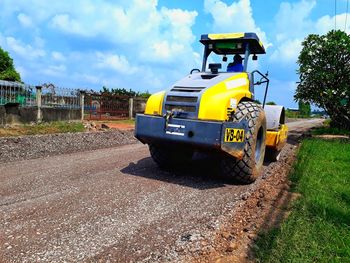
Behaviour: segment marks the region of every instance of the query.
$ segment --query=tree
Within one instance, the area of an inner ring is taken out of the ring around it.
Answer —
[[[301,100],[300,99],[298,104],[299,106],[299,113],[301,117],[310,117],[311,113],[311,107],[309,102],[304,102]]]
[[[4,51],[0,46],[0,80],[17,81],[21,81],[20,75],[16,70],[13,63],[13,59],[9,56],[8,52]]]
[[[271,102],[267,102],[266,105],[278,105],[273,101],[269,101]]]
[[[298,58],[300,81],[295,94],[295,99],[314,104],[319,107],[325,109],[331,118],[332,122],[330,125],[341,128],[350,129],[350,37],[346,33],[339,30],[335,31],[334,30],[324,35],[319,35],[311,34],[302,42],[302,50]]]
[[[127,90],[124,88],[112,88],[111,90],[108,88],[104,86],[103,85],[101,92],[101,93],[111,95],[123,96],[132,97],[140,97],[147,98],[151,96],[151,95],[148,91],[144,92],[138,92],[134,91],[131,89]]]

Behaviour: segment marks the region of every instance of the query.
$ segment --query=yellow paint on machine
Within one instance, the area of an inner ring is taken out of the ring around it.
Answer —
[[[221,34],[208,34],[208,38],[212,40],[229,39],[239,38],[243,38],[245,34],[243,33],[223,33]]]
[[[287,125],[283,124],[278,131],[267,131],[266,136],[266,146],[269,147],[279,150],[285,145],[287,138],[288,133],[288,129]]]
[[[162,113],[162,107],[165,94],[165,91],[161,91],[150,96],[146,104],[145,113],[145,114],[150,115],[161,115]]]
[[[262,41],[259,40],[259,43],[261,47],[264,47]]]
[[[237,100],[237,105],[243,97],[252,98],[252,94],[249,90],[249,81],[247,73],[239,73],[207,89],[202,95],[199,108],[198,119],[205,120],[223,121],[227,120],[227,109],[231,107],[230,103],[230,99],[233,98]]]

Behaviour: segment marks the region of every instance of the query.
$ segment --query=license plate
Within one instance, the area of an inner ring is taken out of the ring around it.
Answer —
[[[174,124],[168,124],[165,131],[166,133],[166,134],[178,136],[184,136],[185,134],[185,127],[184,125]]]
[[[238,129],[230,128],[226,128],[225,133],[224,141],[227,142],[243,142],[244,140],[244,129]]]

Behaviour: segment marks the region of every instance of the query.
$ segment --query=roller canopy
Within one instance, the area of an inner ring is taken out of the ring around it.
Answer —
[[[210,50],[217,54],[222,55],[245,54],[245,48],[248,43],[249,45],[249,50],[251,54],[266,54],[265,49],[262,43],[258,37],[255,33],[228,33],[226,34],[205,34],[201,36],[200,42],[205,45],[209,47],[209,51]]]

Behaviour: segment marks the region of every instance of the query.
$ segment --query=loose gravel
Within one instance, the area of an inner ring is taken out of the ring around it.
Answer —
[[[227,179],[218,177],[212,170],[210,159],[195,160],[191,166],[181,168],[177,171],[171,172],[160,170],[149,156],[147,146],[140,144],[132,144],[93,151],[79,152],[23,161],[0,164],[0,262],[178,262],[243,262],[231,260],[224,261],[224,257],[244,253],[241,258],[245,259],[246,247],[249,243],[244,240],[253,239],[259,225],[256,217],[262,213],[261,207],[270,207],[268,189],[274,189],[273,185],[264,182],[277,182],[285,177],[287,173],[283,167],[290,166],[289,156],[294,153],[300,137],[304,131],[318,124],[317,120],[295,122],[290,125],[289,142],[283,151],[280,162],[265,165],[265,174],[251,185],[238,185]]]
[[[0,138],[0,163],[4,163],[8,162],[45,157],[60,154],[78,152],[88,150],[93,150],[117,146],[132,143],[136,143],[136,139],[134,138],[133,131],[129,131],[111,130],[111,131],[72,133],[70,133],[25,136],[17,137],[10,137]]]

